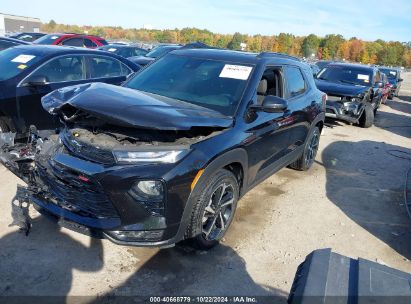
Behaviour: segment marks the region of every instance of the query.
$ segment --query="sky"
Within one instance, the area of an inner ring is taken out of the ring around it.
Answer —
[[[272,35],[282,32],[303,36],[313,33],[320,36],[328,34],[340,34],[347,38],[355,37],[365,40],[374,40],[378,39],[398,41],[411,41],[411,0],[346,0],[342,1],[322,0],[284,0],[280,1],[262,0],[146,0],[142,1],[134,0],[65,0],[0,0],[0,12],[40,18],[42,22],[47,22],[52,19],[59,23],[83,25],[99,25],[120,26],[124,28],[140,28],[148,24],[157,29],[169,29],[189,27],[195,27],[219,33],[235,33]]]

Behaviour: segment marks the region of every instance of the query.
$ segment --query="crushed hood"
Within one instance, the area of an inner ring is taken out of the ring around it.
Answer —
[[[42,102],[43,108],[51,114],[60,116],[63,120],[68,121],[75,122],[77,118],[75,112],[85,113],[93,117],[111,124],[127,127],[134,127],[164,130],[188,130],[194,127],[202,127],[225,128],[229,127],[233,124],[233,119],[213,110],[178,100],[153,94],[146,93],[128,88],[101,83],[86,84],[68,87],[56,90],[43,97]]]
[[[368,87],[360,85],[347,84],[343,83],[338,83],[317,79],[315,80],[318,89],[323,92],[328,94],[329,95],[341,96],[354,97],[368,90]]]

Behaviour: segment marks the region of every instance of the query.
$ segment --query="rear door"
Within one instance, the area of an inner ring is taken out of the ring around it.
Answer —
[[[112,57],[101,55],[90,55],[86,56],[88,68],[88,74],[91,82],[102,82],[111,84],[118,85],[122,84],[133,71],[118,59]]]
[[[67,86],[85,83],[88,82],[85,57],[82,55],[67,55],[52,59],[43,64],[20,82],[16,89],[19,129],[25,133],[30,125],[35,125],[39,129],[47,129],[54,128],[59,125],[58,121],[44,110],[41,104],[41,97],[54,90]],[[45,76],[47,82],[43,85],[39,84],[31,84],[31,81]]]
[[[309,131],[311,120],[315,117],[317,110],[316,96],[312,89],[310,90],[309,84],[303,71],[297,66],[288,65],[284,67],[285,98],[288,102],[289,117],[284,122],[289,130],[289,136],[290,140],[289,147],[289,152],[292,152],[297,149],[302,148]]]

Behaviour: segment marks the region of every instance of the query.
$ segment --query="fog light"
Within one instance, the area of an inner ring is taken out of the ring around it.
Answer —
[[[158,201],[162,201],[163,199],[164,193],[164,189],[163,184],[161,181],[151,180],[147,180],[143,181],[139,181],[131,188],[135,195],[144,200]]]

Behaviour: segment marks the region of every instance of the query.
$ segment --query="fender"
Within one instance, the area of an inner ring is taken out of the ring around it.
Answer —
[[[215,158],[210,162],[206,166],[203,173],[197,182],[194,188],[190,194],[185,208],[182,216],[179,229],[176,235],[173,239],[174,242],[177,242],[183,239],[190,220],[194,204],[201,194],[201,190],[205,187],[207,182],[212,175],[218,170],[232,163],[236,162],[241,164],[243,171],[243,186],[240,191],[239,197],[245,194],[247,188],[248,180],[247,182],[248,170],[248,156],[245,150],[240,148],[235,148],[237,149],[230,150]]]

